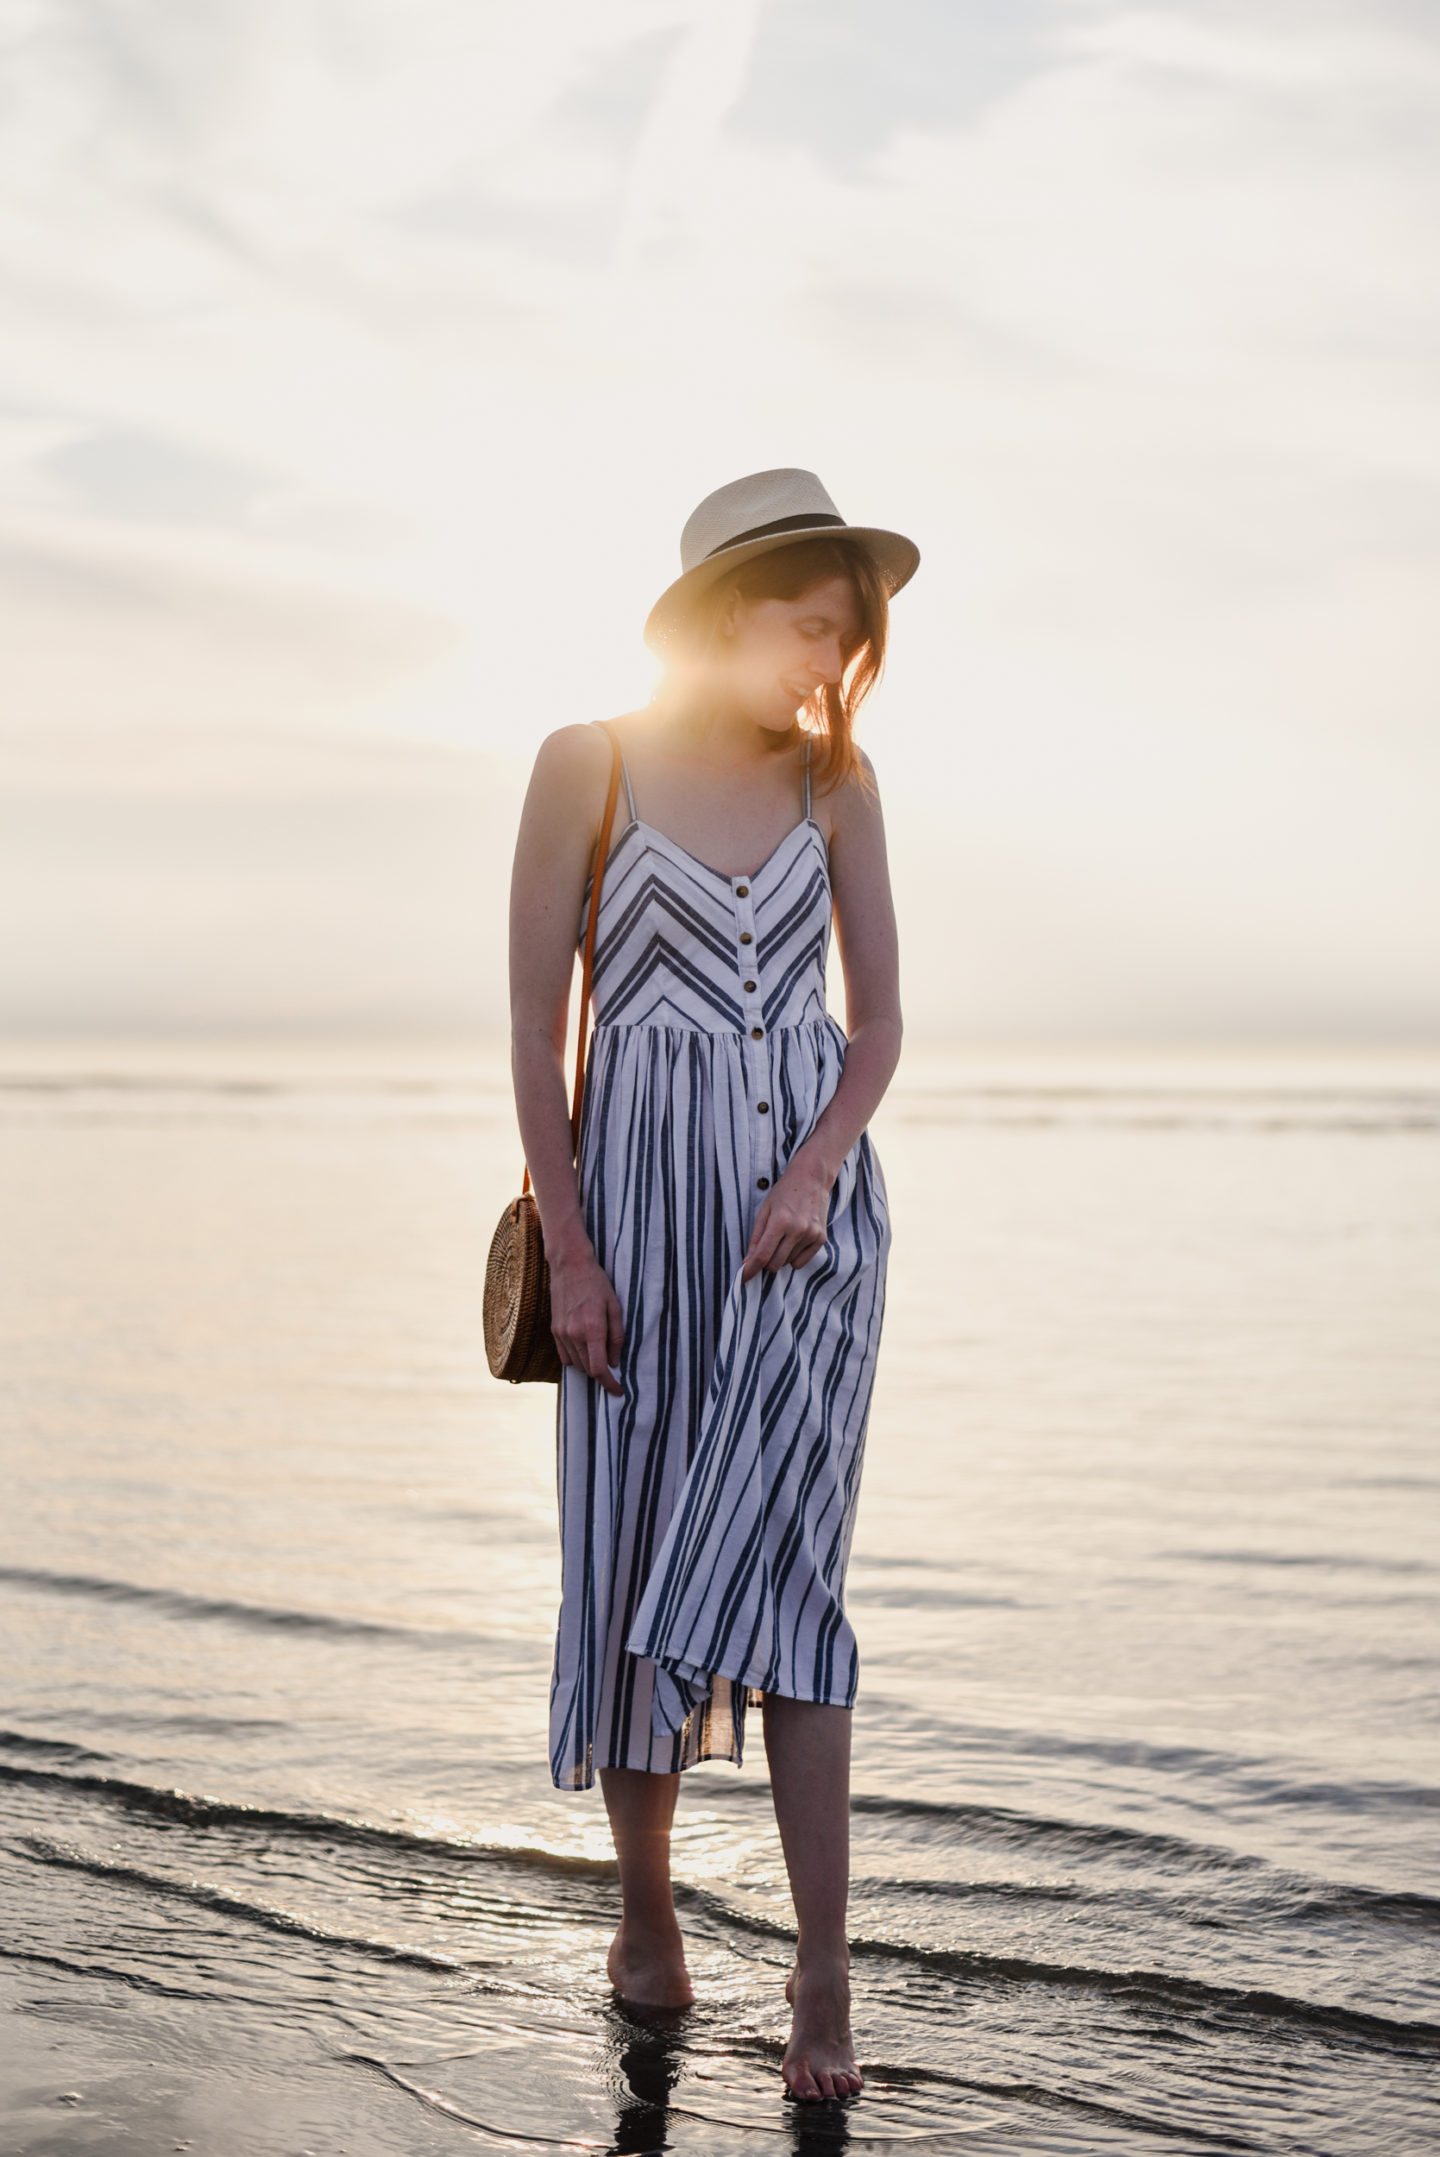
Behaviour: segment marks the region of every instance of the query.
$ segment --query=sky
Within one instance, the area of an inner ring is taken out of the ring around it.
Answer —
[[[0,0],[0,1027],[14,1034],[502,1034],[507,877],[517,808],[538,742],[555,726],[634,708],[653,680],[640,632],[696,501],[737,474],[791,463],[817,471],[847,517],[909,532],[924,559],[895,608],[888,676],[861,725],[887,807],[911,1036],[923,1041],[1433,1043],[1440,1039],[1440,374],[1440,4],[1258,0],[1132,6],[1095,0],[589,0]]]

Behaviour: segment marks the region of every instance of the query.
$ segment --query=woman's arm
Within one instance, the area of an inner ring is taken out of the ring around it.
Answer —
[[[623,1390],[610,1374],[620,1359],[623,1317],[613,1286],[600,1266],[584,1226],[571,1147],[570,1115],[563,1064],[569,1001],[582,899],[597,841],[611,759],[608,739],[597,729],[577,724],[548,736],[539,752],[521,817],[512,873],[510,925],[510,988],[513,1076],[518,1123],[541,1220],[551,1284],[551,1324],[561,1362],[585,1371],[614,1394]]]
[[[846,990],[848,1047],[836,1091],[758,1212],[741,1277],[787,1265],[803,1265],[823,1247],[827,1235],[829,1196],[842,1164],[883,1097],[899,1059],[902,1030],[898,974],[898,945],[879,794],[853,783],[836,795],[830,855],[835,922]],[[873,786],[873,770],[862,752],[861,760]]]

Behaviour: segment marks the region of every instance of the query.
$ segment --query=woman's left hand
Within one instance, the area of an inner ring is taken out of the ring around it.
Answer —
[[[740,1277],[745,1282],[762,1270],[778,1271],[785,1266],[802,1267],[822,1249],[827,1241],[829,1200],[834,1180],[798,1153],[765,1198],[757,1214]]]

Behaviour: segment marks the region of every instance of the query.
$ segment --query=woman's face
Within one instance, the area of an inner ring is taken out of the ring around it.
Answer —
[[[822,684],[838,683],[860,639],[862,626],[855,591],[848,577],[838,575],[815,584],[793,599],[763,598],[749,601],[737,596],[724,628],[726,682],[742,710],[754,723],[778,732],[788,731],[801,707]]]

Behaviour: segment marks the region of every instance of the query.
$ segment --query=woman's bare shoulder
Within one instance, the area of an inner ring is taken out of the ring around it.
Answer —
[[[612,732],[619,735],[623,746],[627,729],[644,721],[645,713],[628,713],[606,723],[573,723],[554,730],[542,739],[535,766],[553,777],[572,780],[582,785],[610,769]]]
[[[537,752],[530,785],[531,801],[549,800],[566,814],[577,813],[598,823],[600,806],[604,801],[612,760],[611,741],[604,725],[579,722],[556,729],[544,737]]]
[[[829,810],[832,829],[838,833],[860,829],[880,820],[880,798],[874,767],[867,753],[856,745],[857,768],[825,797]]]
[[[588,723],[575,723],[558,728],[544,737],[537,752],[535,770],[551,779],[583,785],[597,772],[609,766],[610,746],[602,727]]]

